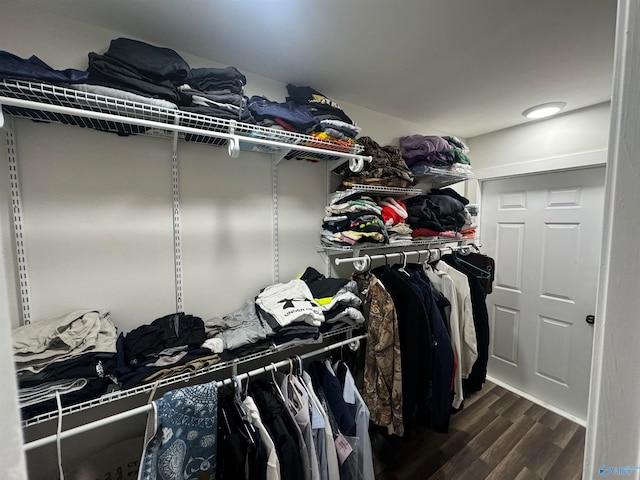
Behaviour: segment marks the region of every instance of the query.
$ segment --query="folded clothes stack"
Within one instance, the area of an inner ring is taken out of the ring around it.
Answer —
[[[342,165],[336,169],[336,173],[343,175],[342,184],[345,187],[349,187],[355,184],[360,184],[381,186],[406,188],[411,186],[415,183],[413,175],[401,155],[398,147],[391,145],[381,146],[370,137],[365,136],[360,138],[356,141],[365,148],[361,155],[373,157],[371,162],[365,162],[364,167],[360,172],[355,173],[350,171],[348,164]]]
[[[417,134],[415,135],[404,136],[400,138],[400,150],[403,158],[408,166],[415,175],[427,173],[434,167],[448,169],[455,165],[461,165],[470,166],[470,161],[467,155],[469,149],[462,141],[455,137],[451,136],[426,136]]]
[[[191,112],[226,119],[232,119],[247,123],[256,123],[248,108],[248,102],[244,94],[244,87],[246,83],[246,77],[233,66],[223,68],[195,68],[191,70],[191,80],[178,88],[181,93],[191,100],[180,109]]]
[[[324,140],[334,143],[337,147],[351,148],[355,143],[354,139],[359,135],[361,130],[346,114],[336,102],[311,87],[299,87],[288,83],[287,87],[288,95],[285,102],[274,102],[263,96],[254,96],[249,99],[249,109],[257,122],[263,126],[281,128],[285,130],[301,133],[309,134],[320,140]],[[303,158],[305,154],[299,154],[296,158]]]
[[[193,371],[219,362],[219,355],[208,348],[202,346],[206,339],[203,319],[199,317],[183,313],[174,313],[157,319],[148,325],[143,325],[129,332],[126,336],[120,335],[118,339],[117,367],[116,371],[119,382],[123,388],[129,388],[141,384],[157,381],[170,376]]]
[[[188,82],[191,77],[191,68],[183,58],[176,52],[168,48],[158,47],[135,40],[124,38],[119,38],[111,41],[108,49],[102,56],[94,52],[89,53],[89,83],[114,88],[149,97],[163,99],[179,105],[183,104],[189,100],[180,94],[178,87]]]
[[[279,283],[268,286],[260,292],[255,301],[257,314],[263,322],[269,325],[274,333],[270,340],[276,345],[281,345],[291,341],[304,342],[314,342],[320,340],[320,327],[324,319],[323,312],[315,301],[309,288],[303,280],[296,279],[285,283]]]
[[[429,194],[412,197],[406,200],[409,224],[413,230],[412,234],[413,238],[431,237],[436,236],[454,238],[463,238],[462,232],[475,227],[472,223],[471,217],[465,207],[470,201],[450,188],[444,189],[432,189]]]
[[[19,402],[24,419],[56,408],[56,393],[60,395],[62,406],[70,405],[99,396],[115,384],[111,377],[114,373],[114,355],[116,351],[116,330],[108,312],[97,310],[78,310],[68,314],[27,324],[13,330],[13,351],[19,386]]]
[[[325,208],[325,216],[323,220],[321,235],[321,242],[328,246],[351,246],[361,243],[371,243],[386,244],[389,240],[387,231],[382,216],[382,209],[372,198],[359,192],[335,199]]]
[[[326,332],[348,326],[355,327],[364,323],[364,317],[361,311],[362,302],[358,295],[358,287],[355,281],[346,279],[326,277],[313,268],[309,266],[300,278],[307,284],[316,302],[320,307],[324,316],[324,322],[320,328],[322,332]]]
[[[391,197],[387,197],[380,200],[379,204],[382,208],[382,215],[389,237],[389,244],[396,244],[410,242],[412,239],[412,228],[406,223],[408,219],[408,214],[406,206],[401,200]]]

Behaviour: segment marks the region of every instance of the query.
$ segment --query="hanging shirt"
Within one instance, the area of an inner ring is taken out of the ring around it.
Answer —
[[[356,434],[359,439],[357,447],[358,453],[358,465],[363,479],[374,479],[375,477],[371,444],[368,430],[369,428],[369,419],[370,415],[367,406],[355,385],[355,381],[347,365],[343,362],[338,362],[334,367],[338,377],[341,381],[343,388],[343,398],[347,404],[354,406],[355,410]]]
[[[153,402],[153,412],[148,416],[145,437],[145,445],[140,465],[138,480],[163,480],[167,479],[198,480],[214,478],[216,469],[217,415],[218,399],[217,386],[215,382],[192,386],[171,391]]]
[[[460,333],[460,356],[459,367],[463,380],[468,377],[478,356],[476,332],[474,323],[470,289],[468,280],[466,276],[454,268],[439,260],[433,267],[429,278],[433,278],[443,285],[448,292],[453,285],[455,301],[457,305],[459,329]],[[443,292],[452,304],[452,313],[453,311],[453,300],[449,297],[447,293]]]
[[[280,465],[275,445],[264,425],[261,418],[257,407],[253,399],[248,395],[243,402],[249,413],[249,418],[251,422],[258,431],[267,452],[267,459],[266,480],[280,480]]]
[[[371,420],[375,425],[386,427],[389,434],[403,436],[404,432],[402,408],[402,376],[400,338],[395,306],[391,297],[377,277],[370,273],[354,275],[355,279],[358,283],[364,299],[363,304],[368,323],[364,373],[364,382],[362,396],[370,410]]]
[[[309,459],[309,467],[311,476],[311,480],[320,480],[320,476],[316,451],[315,444],[313,437],[311,421],[311,410],[307,391],[296,376],[290,374],[285,376],[280,383],[280,388],[285,399],[285,402],[297,424],[300,429],[305,446],[307,455]]]
[[[322,416],[324,424],[323,430],[325,438],[325,449],[327,469],[327,476],[328,480],[340,480],[340,473],[332,429],[328,414],[314,390],[311,377],[307,372],[303,372],[302,377],[311,399],[314,401]],[[319,463],[323,463],[321,459]]]
[[[450,301],[450,308],[446,311],[452,348],[458,363],[458,368],[455,369],[454,378],[454,397],[451,405],[458,410],[461,406],[464,399],[462,383],[462,369],[461,336],[463,333],[461,329],[460,318],[460,313],[458,307],[458,299],[455,286],[451,277],[446,273],[428,266],[424,268],[425,273],[433,286],[445,296]],[[474,332],[474,341],[475,339],[475,330]]]

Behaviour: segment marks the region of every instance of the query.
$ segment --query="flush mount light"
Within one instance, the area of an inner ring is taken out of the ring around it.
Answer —
[[[528,109],[522,112],[523,116],[530,119],[537,119],[542,118],[553,115],[559,112],[566,106],[566,102],[552,102],[535,106]]]

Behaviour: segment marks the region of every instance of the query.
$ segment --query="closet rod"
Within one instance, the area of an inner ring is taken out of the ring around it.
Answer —
[[[429,256],[424,260],[430,260],[433,255],[439,255],[435,258],[439,259],[443,253],[452,253],[456,251],[461,251],[461,253],[469,253],[471,248],[479,248],[481,244],[471,243],[466,245],[449,246],[420,250],[409,250],[401,252],[395,252],[387,254],[369,255],[340,258],[335,258],[335,264],[338,265],[345,263],[353,263],[356,270],[363,271],[369,268],[373,260],[390,259],[397,257],[405,259],[409,254],[414,254],[419,256],[425,254]]]
[[[101,427],[121,420],[135,416],[152,410],[152,404],[148,404],[83,425],[65,431],[60,434],[60,440]],[[303,359],[314,357],[337,348],[356,342],[367,337],[367,335],[363,334],[324,347],[298,356]],[[247,378],[265,373],[286,366],[290,364],[290,360],[288,359],[274,363],[237,375],[237,380],[243,380]],[[54,434],[31,442],[26,443],[23,445],[25,452],[56,441],[58,436]],[[217,382],[218,387],[232,383],[232,379],[228,378]]]
[[[56,105],[48,104],[15,98],[0,96],[0,106],[8,105],[38,110],[103,120],[161,129],[210,137],[232,140],[237,143],[240,139],[244,142],[292,149],[334,156],[357,159],[363,161],[371,161],[372,157],[326,149],[271,140],[201,129],[150,120],[139,119],[100,112],[91,111]],[[174,114],[179,115],[179,109]]]

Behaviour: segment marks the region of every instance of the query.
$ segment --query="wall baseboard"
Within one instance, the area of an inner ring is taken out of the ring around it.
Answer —
[[[541,406],[573,422],[586,428],[587,424],[586,419],[581,419],[540,399],[518,389],[491,376],[487,375],[486,379],[507,390],[517,395]]]

